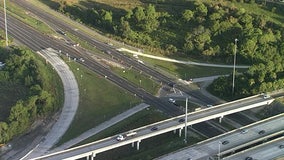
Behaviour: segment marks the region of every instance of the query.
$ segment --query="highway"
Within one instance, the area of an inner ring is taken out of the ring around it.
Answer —
[[[83,26],[83,27],[85,31],[82,31],[79,29],[75,29],[73,24],[69,21],[62,20],[57,17],[46,12],[43,12],[42,9],[36,7],[31,4],[27,1],[21,0],[19,1],[11,0],[19,5],[37,16],[45,22],[57,30],[63,30],[74,35],[87,42],[94,47],[106,53],[109,52],[107,55],[116,59],[123,61],[123,63],[128,65],[135,69],[151,76],[155,80],[156,80],[160,83],[166,84],[173,83],[174,80],[164,75],[159,72],[140,63],[135,59],[131,58],[124,54],[118,51],[112,46],[108,45],[107,43],[101,42],[95,39],[96,37],[90,33],[95,31],[93,31]],[[193,90],[186,87],[185,86],[175,85],[175,89],[176,88],[197,99],[201,101],[205,104],[211,104],[213,105],[220,104],[220,102],[206,96],[201,93],[200,90]],[[196,130],[203,131],[206,136],[210,137],[215,136],[221,133],[221,132],[215,129],[210,134],[203,129],[211,127],[205,123],[201,123],[194,127]],[[245,116],[241,116],[237,114],[238,115],[233,115],[228,117],[236,122],[245,125],[253,122]],[[169,108],[174,107],[164,103],[162,104]],[[138,94],[138,96],[145,100],[147,99],[140,95],[142,94]],[[181,113],[175,110],[175,115],[180,114]],[[148,104],[153,105],[153,102]],[[117,83],[116,80],[112,82]],[[87,30],[89,34],[85,32]],[[123,88],[126,85],[122,85]],[[160,109],[164,111],[166,109]],[[163,108],[162,106],[160,107],[157,108]],[[134,91],[131,92],[135,94]],[[72,22],[75,23],[77,22]],[[161,102],[163,101],[158,101]]]
[[[144,139],[159,135],[165,133],[175,130],[179,130],[179,134],[181,134],[181,131],[185,124],[178,121],[185,116],[178,116],[166,120],[135,129],[133,129],[137,134],[132,137],[128,137],[122,141],[117,141],[115,136],[110,137],[94,142],[62,151],[54,153],[40,157],[31,157],[34,159],[75,159],[82,158],[87,156],[94,155],[118,147],[136,142],[137,146],[137,149],[139,149],[139,143]],[[257,107],[269,104],[275,100],[272,98],[264,98],[263,94],[254,96],[231,102],[224,104],[219,105],[214,107],[201,110],[195,112],[189,113],[187,117],[188,121],[185,125],[193,125],[205,121],[216,118],[222,117],[226,115]],[[157,130],[150,130],[154,127],[157,127]]]
[[[284,145],[284,136],[281,137],[272,141],[269,141],[265,143],[254,147],[228,157],[227,157],[222,160],[237,160],[244,159],[244,160],[248,157],[254,158],[252,159],[255,160],[270,160],[282,157],[283,159],[284,157],[284,147],[280,149],[280,145]],[[284,131],[284,128],[282,128],[283,129]]]
[[[79,63],[102,76],[103,77],[107,77],[108,81],[109,80],[132,93],[144,100],[146,103],[156,107],[160,110],[172,116],[176,116],[182,114],[182,113],[177,107],[172,104],[168,103],[167,101],[161,100],[142,89],[138,88],[136,85],[129,82],[113,73],[107,68],[106,68],[97,62],[90,56],[87,54],[78,52],[75,48],[58,39],[52,38],[43,34],[28,26],[22,22],[8,15],[7,14],[8,24],[8,34],[16,39],[21,43],[27,46],[35,51],[39,51],[43,49],[50,48],[57,50],[61,50],[62,54],[68,54],[73,60],[74,58],[78,59],[83,57],[85,61],[84,63],[79,61],[76,61]],[[2,29],[4,27],[3,18],[0,18],[0,25]],[[4,13],[0,12],[2,17]]]
[[[190,158],[193,160],[202,160],[207,159],[210,157],[214,158],[218,157],[219,151],[220,148],[220,154],[222,158],[226,155],[231,155],[234,151],[235,153],[236,160],[245,159],[245,156],[238,156],[240,153],[251,145],[265,141],[267,139],[276,135],[283,135],[284,131],[284,114],[280,114],[270,118],[265,119],[241,128],[237,129],[231,131],[196,144],[162,156],[154,160],[171,160],[173,159],[178,160],[182,160]],[[223,158],[227,160],[232,160],[232,156]],[[262,130],[266,131],[263,135],[258,133]],[[228,140],[228,144],[223,144],[221,143]],[[273,146],[278,146],[280,143],[274,143]],[[265,160],[272,159],[273,158],[268,158]],[[279,150],[275,150],[276,152]],[[277,154],[274,155],[277,156]]]
[[[58,18],[52,15],[42,11],[41,9],[35,7],[28,2],[22,0],[15,2],[15,0],[11,0],[27,10],[33,13],[39,17],[45,22],[51,26],[58,29],[63,30],[72,34],[87,42],[91,45],[95,47],[99,50],[105,52],[110,52],[106,55],[113,57],[115,57],[115,59],[121,60],[126,64],[137,70],[142,72],[151,76],[158,81],[163,83],[164,84],[168,84],[174,81],[172,79],[149,67],[145,65],[140,63],[135,59],[129,57],[118,51],[112,46],[108,45],[107,43],[101,42],[95,39],[94,38],[91,34],[88,34],[80,30],[75,30],[73,26]],[[181,86],[176,85],[176,88],[190,95],[191,96],[206,102],[206,103],[211,104],[216,104],[216,101],[213,100],[205,96],[198,91],[193,91],[188,89]],[[94,32],[92,31],[90,30],[90,32]]]

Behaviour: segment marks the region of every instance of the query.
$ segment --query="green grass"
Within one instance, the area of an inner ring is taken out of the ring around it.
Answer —
[[[11,2],[7,1],[8,3],[6,4],[7,8],[7,14],[8,14],[12,15],[25,23],[26,23],[36,29],[43,33],[50,34],[54,33],[54,31],[47,26],[49,25],[47,25],[41,21],[35,16],[29,12],[26,11],[14,3],[9,3]],[[2,7],[2,2],[1,5]]]
[[[96,53],[102,53],[101,51],[96,48],[96,46],[94,46],[85,41],[74,35],[68,32],[66,32],[67,36],[75,42],[80,44],[81,47],[90,51],[92,51]]]
[[[143,58],[144,60],[152,64],[154,68],[159,68],[173,75],[175,75],[176,78],[187,79],[201,77],[211,76],[218,75],[222,75],[231,74],[233,70],[232,68],[224,68],[212,67],[208,67],[193,65],[187,65],[169,62],[158,60],[147,58]],[[238,72],[242,72],[246,70],[244,69],[237,69]]]
[[[277,14],[282,12],[281,11],[281,9],[282,11],[284,6],[279,5],[278,7],[278,11],[276,11],[276,13],[272,12],[271,11],[271,7],[261,7],[257,4],[239,3],[234,3],[234,5],[238,8],[244,8],[246,12],[258,15],[265,15],[266,18],[272,22],[273,22],[283,27],[284,27],[283,22],[284,24],[284,16],[279,14]],[[282,13],[283,14],[283,11]]]
[[[142,73],[132,69],[126,69],[114,68],[113,66],[112,70],[120,76],[131,82],[135,84],[141,88],[145,89],[146,91],[154,95],[157,94],[158,91],[161,86],[161,85],[156,83],[152,78]]]
[[[77,111],[74,119],[70,127],[59,143],[60,144],[69,140],[94,127],[99,124],[128,109],[132,107],[140,102],[136,97],[123,89],[111,83],[103,77],[102,77],[74,62],[67,62],[74,74],[77,80],[79,87],[80,92],[80,96],[79,107]]]

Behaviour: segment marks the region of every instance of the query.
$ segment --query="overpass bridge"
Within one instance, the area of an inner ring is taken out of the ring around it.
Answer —
[[[141,141],[145,139],[165,133],[178,130],[179,132],[179,136],[181,136],[182,130],[186,126],[195,124],[209,120],[217,118],[221,120],[223,116],[262,106],[271,104],[275,98],[262,94],[257,95],[241,99],[223,104],[204,109],[198,111],[175,117],[162,121],[145,126],[135,129],[128,132],[136,132],[136,135],[126,137],[126,139],[119,141],[115,138],[118,136],[114,136],[76,147],[61,151],[52,153],[39,157],[27,157],[23,159],[31,159],[36,160],[43,159],[50,160],[55,159],[72,160],[87,157],[87,159],[91,158],[92,159],[99,153],[129,144],[130,144],[134,147],[136,142],[137,151],[139,147]],[[179,119],[186,119],[187,121],[181,123]],[[153,126],[157,128],[157,130],[152,130]]]

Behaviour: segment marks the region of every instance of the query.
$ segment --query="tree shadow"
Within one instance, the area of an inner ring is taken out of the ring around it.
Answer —
[[[58,10],[60,6],[61,5],[57,2],[56,2],[49,0],[39,0],[40,2],[48,6],[53,9]]]

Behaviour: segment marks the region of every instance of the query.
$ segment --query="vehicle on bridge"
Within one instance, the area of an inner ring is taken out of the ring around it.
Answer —
[[[121,141],[125,140],[125,136],[122,135],[118,135],[116,138],[117,141]]]
[[[134,136],[138,133],[134,131],[130,131],[128,132],[127,133],[118,135],[116,138],[117,141],[122,141],[126,139],[126,137]]]

